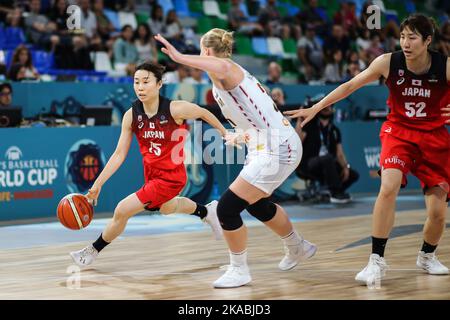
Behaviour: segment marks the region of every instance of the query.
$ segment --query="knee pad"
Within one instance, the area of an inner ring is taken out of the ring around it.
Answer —
[[[276,205],[267,198],[263,198],[261,199],[255,203],[247,207],[247,211],[253,216],[262,222],[266,222],[270,220],[275,216],[277,209]]]
[[[228,188],[223,194],[220,199],[218,203],[217,210],[217,215],[223,229],[227,231],[232,231],[237,229],[241,227],[243,223],[240,213],[248,206],[248,202],[243,199],[239,197],[233,192]]]

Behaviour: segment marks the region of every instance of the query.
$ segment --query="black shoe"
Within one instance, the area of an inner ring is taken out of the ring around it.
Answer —
[[[335,193],[331,194],[330,201],[331,203],[342,204],[349,203],[351,200],[351,196],[347,193],[341,192],[343,193]]]

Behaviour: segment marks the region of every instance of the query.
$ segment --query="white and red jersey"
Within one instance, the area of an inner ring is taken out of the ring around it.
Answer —
[[[170,106],[171,100],[159,95],[159,105],[157,113],[153,117],[148,117],[144,110],[142,102],[137,99],[132,105],[132,112],[133,116],[132,125],[132,131],[135,133],[143,159],[144,168],[148,167],[166,170],[171,170],[181,165],[184,166],[184,143],[187,133],[185,124],[178,125],[173,118],[170,111]]]
[[[420,75],[416,75],[407,69],[405,57],[402,51],[392,52],[391,58],[389,75],[386,80],[386,84],[389,89],[389,96],[387,103],[391,111],[388,116],[388,120],[411,129],[425,131],[430,131],[445,125],[445,119],[441,115],[441,109],[450,103],[449,88],[446,75],[447,56],[441,54],[437,52],[429,51],[432,59],[431,67],[427,73]]]
[[[244,73],[244,78],[239,85],[230,90],[222,90],[213,85],[213,96],[219,105],[224,116],[232,125],[235,129],[239,129],[248,132],[253,132],[268,131],[273,136],[275,135],[279,137],[280,145],[296,132],[289,122],[278,109],[268,92],[262,86],[257,79],[241,67]]]

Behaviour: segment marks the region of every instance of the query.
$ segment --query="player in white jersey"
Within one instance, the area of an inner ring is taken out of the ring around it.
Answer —
[[[162,51],[175,62],[206,71],[212,81],[214,97],[220,106],[224,115],[237,131],[225,136],[226,144],[234,144],[244,141],[248,148],[248,155],[243,169],[236,179],[222,195],[217,206],[217,214],[222,226],[229,249],[230,257],[230,265],[225,273],[212,284],[217,288],[239,287],[250,282],[251,278],[247,262],[247,230],[240,216],[241,212],[245,209],[281,237],[285,248],[285,255],[279,264],[280,270],[290,270],[299,263],[314,255],[317,249],[315,245],[305,240],[296,232],[285,211],[282,207],[271,202],[268,198],[294,170],[300,162],[302,154],[301,142],[294,129],[277,108],[274,102],[257,80],[244,69],[231,60],[233,37],[231,32],[215,28],[206,33],[201,40],[201,56],[180,54],[161,34],[154,37],[163,44]]]

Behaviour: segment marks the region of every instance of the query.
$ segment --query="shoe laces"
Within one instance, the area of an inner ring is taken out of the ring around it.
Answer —
[[[233,278],[236,273],[241,275],[242,271],[240,266],[236,266],[229,264],[230,265],[226,265],[220,266],[220,270],[226,270],[226,271],[223,276],[224,277],[229,278]]]
[[[81,257],[85,257],[90,255],[94,255],[96,253],[96,249],[92,246],[89,246],[85,248],[81,251],[80,255]]]
[[[374,257],[372,256],[370,260],[370,264],[375,265],[381,268],[388,268],[388,266],[385,260],[381,257]]]
[[[440,265],[440,263],[436,256],[434,252],[430,253],[424,253],[422,256],[422,257],[425,261],[425,263],[430,264],[435,264]]]
[[[284,247],[284,249],[285,255],[291,257],[289,256],[297,255],[301,249],[300,246],[302,246],[302,242],[298,243],[300,244],[293,245],[289,245],[285,244]]]

